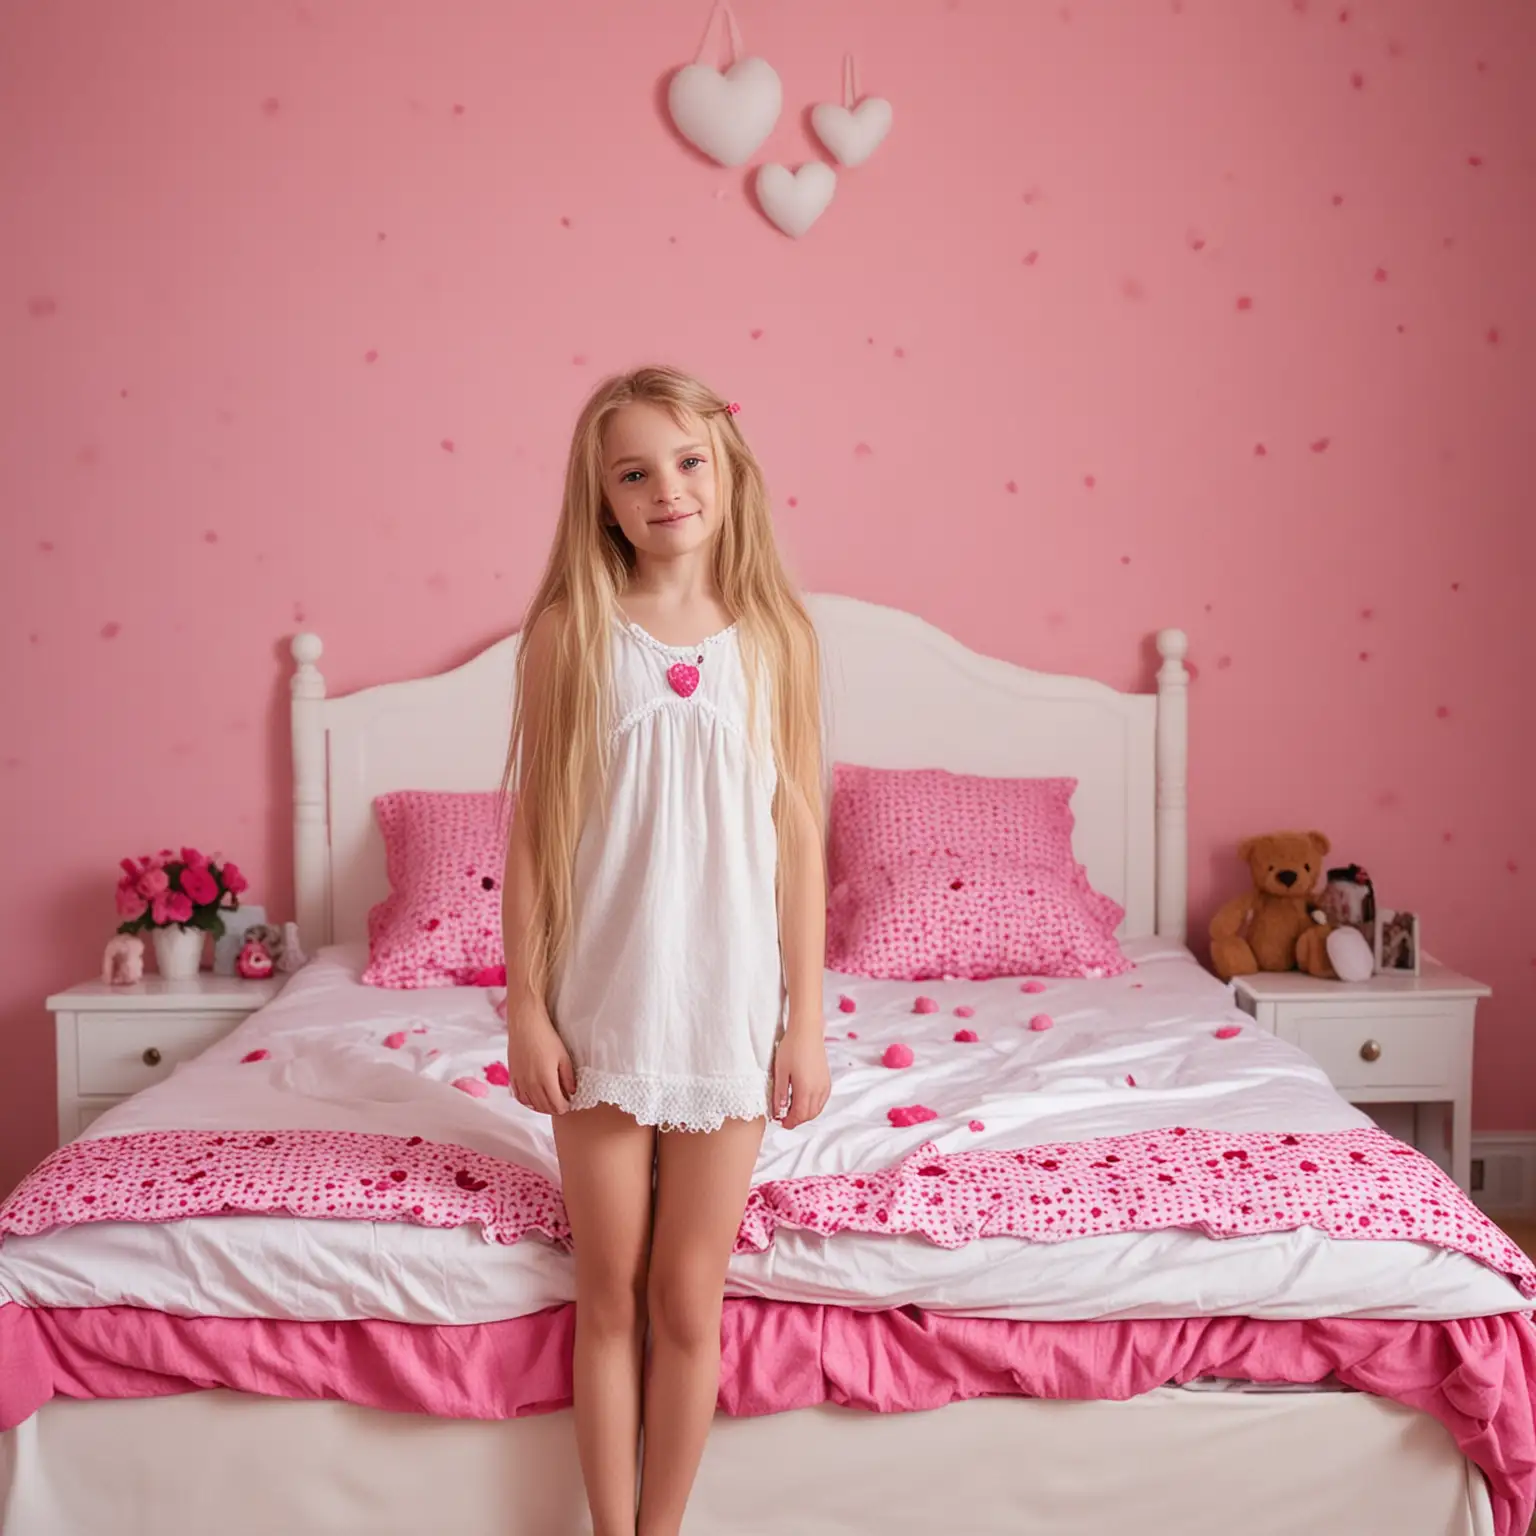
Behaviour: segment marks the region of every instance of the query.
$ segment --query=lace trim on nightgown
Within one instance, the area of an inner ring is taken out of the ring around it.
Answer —
[[[686,700],[659,696],[632,708],[610,729],[609,738],[612,742],[651,715],[667,709],[689,709],[708,713],[720,726],[735,732],[745,740],[746,733],[738,722],[722,713],[709,699],[695,696]]]
[[[620,616],[619,621],[633,636],[643,644],[661,654],[669,656],[684,656],[690,653],[695,654],[727,639],[735,633],[738,626],[734,623],[719,631],[704,638],[695,644],[685,645],[666,645],[636,623]]]
[[[640,1124],[670,1131],[711,1132],[719,1129],[727,1119],[755,1120],[767,1117],[771,1083],[766,1073],[735,1077],[666,1077],[611,1073],[583,1067],[578,1069],[576,1090],[568,1105],[573,1111],[608,1103],[633,1117]]]

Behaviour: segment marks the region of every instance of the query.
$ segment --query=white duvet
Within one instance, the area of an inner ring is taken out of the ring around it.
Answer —
[[[926,1139],[949,1151],[1075,1140],[1181,1124],[1231,1130],[1332,1131],[1367,1123],[1305,1055],[1259,1030],[1183,948],[1152,941],[1127,947],[1137,967],[1124,978],[1046,983],[1043,994],[1023,995],[1017,981],[897,983],[825,976],[832,1100],[820,1119],[796,1130],[767,1129],[756,1180],[883,1167]],[[733,1259],[727,1289],[737,1295],[871,1307],[913,1305],[960,1314],[1043,1320],[1232,1314],[1272,1318],[1343,1316],[1441,1319],[1529,1309],[1514,1285],[1468,1257],[1409,1242],[1335,1241],[1313,1231],[1219,1240],[1184,1231],[1101,1236],[1046,1246],[1000,1237],[945,1251],[917,1238],[780,1232],[766,1252]],[[462,1324],[517,1317],[574,1297],[571,1259],[542,1240],[488,1245],[476,1230],[233,1215],[159,1224],[101,1223],[5,1241],[0,1250],[0,1298],[37,1306],[133,1305],[189,1315]],[[89,1137],[168,1129],[328,1129],[415,1135],[470,1147],[558,1175],[548,1120],[520,1107],[503,1087],[474,1099],[451,1085],[505,1059],[503,1025],[486,990],[463,988],[394,993],[360,984],[361,950],[327,949],[231,1036],[93,1123]],[[940,1118],[905,1131],[889,1126],[886,1110],[921,1102]],[[916,1062],[898,1071],[880,1065],[886,1045],[911,1045]],[[1215,1039],[1220,1023],[1242,1024],[1237,1039]],[[914,1013],[919,995],[939,1003],[938,1012]],[[1044,1032],[1025,1027],[1040,1012],[1054,1021]],[[977,1043],[955,1043],[957,1028],[975,1030]],[[268,1059],[242,1063],[258,1047]]]

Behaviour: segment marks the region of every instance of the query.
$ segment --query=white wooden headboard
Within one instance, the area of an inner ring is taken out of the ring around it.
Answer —
[[[1097,681],[1039,673],[970,651],[953,638],[909,613],[845,597],[818,595],[808,601],[824,652],[830,759],[883,767],[930,767],[1010,777],[1075,776],[1075,850],[1096,886],[1126,908],[1123,937],[1185,937],[1187,877],[1187,641],[1179,630],[1160,631],[1157,695],[1123,694]],[[436,676],[380,685],[328,699],[320,670],[321,639],[307,632],[293,638],[292,698],[296,916],[306,948],[364,938],[368,909],[387,892],[382,840],[371,813],[374,796],[394,789],[485,790],[500,784],[508,742],[517,636],[508,636],[458,668]]]

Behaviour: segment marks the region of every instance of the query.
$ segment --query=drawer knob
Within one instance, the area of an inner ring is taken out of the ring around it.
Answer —
[[[1359,1052],[1361,1059],[1367,1062],[1375,1062],[1382,1056],[1382,1048],[1380,1043],[1373,1039],[1369,1039],[1361,1047]]]
[[[142,1060],[147,1067],[154,1067],[160,1064],[162,1057],[161,1051],[157,1048],[152,1046],[143,1051]]]

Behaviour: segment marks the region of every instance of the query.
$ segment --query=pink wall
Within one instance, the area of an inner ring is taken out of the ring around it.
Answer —
[[[217,845],[249,867],[270,907],[288,907],[284,640],[301,624],[321,632],[339,689],[455,663],[510,626],[533,581],[552,522],[565,437],[577,402],[600,372],[653,357],[685,361],[739,400],[778,497],[784,540],[805,583],[914,609],[981,650],[1126,686],[1148,684],[1150,631],[1183,624],[1193,642],[1193,911],[1198,924],[1241,879],[1231,849],[1239,834],[1291,822],[1325,827],[1398,904],[1420,908],[1433,950],[1496,986],[1478,1041],[1477,1123],[1536,1129],[1536,1089],[1524,1044],[1536,995],[1536,830],[1521,762],[1534,664],[1526,436],[1533,402],[1536,10],[1515,0],[1326,4],[1318,0],[741,0],[747,40],[781,71],[787,102],[771,156],[805,158],[804,108],[836,93],[845,48],[897,110],[893,135],[800,244],[765,226],[733,173],[692,158],[662,127],[658,83],[697,46],[702,0],[208,5],[189,0],[15,0],[0,13],[0,647],[1,1188],[52,1143],[52,1043],[42,996],[90,972],[109,929],[115,859],[171,841]]]

